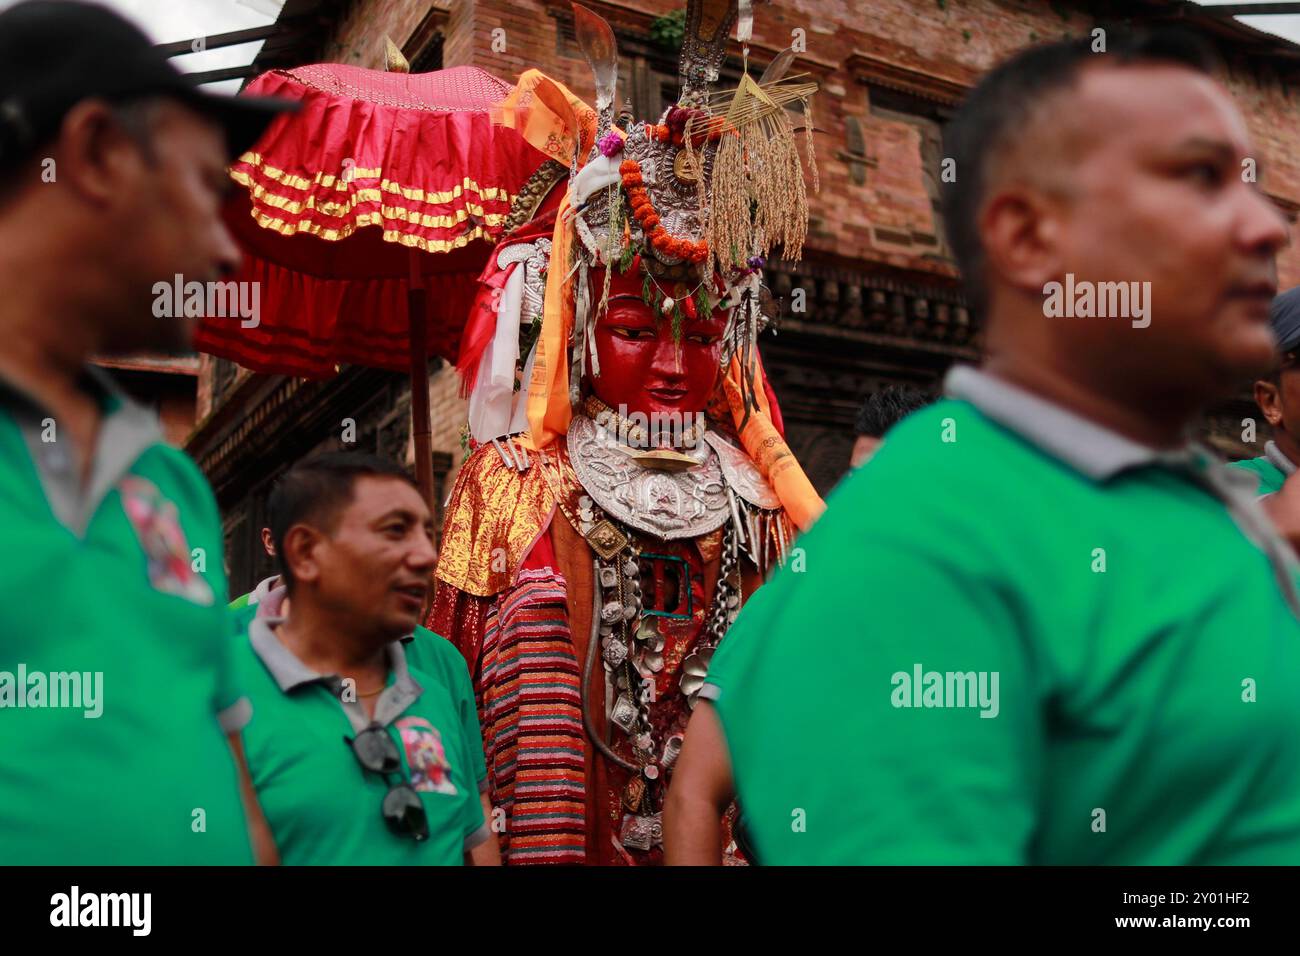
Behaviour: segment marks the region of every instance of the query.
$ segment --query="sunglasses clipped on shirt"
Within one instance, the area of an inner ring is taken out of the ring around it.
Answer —
[[[418,842],[428,839],[430,834],[427,817],[420,797],[411,785],[402,778],[402,765],[400,755],[392,738],[384,727],[377,723],[373,723],[354,738],[343,738],[363,769],[381,776],[390,787],[382,802],[382,813],[387,824],[397,835],[411,838]]]

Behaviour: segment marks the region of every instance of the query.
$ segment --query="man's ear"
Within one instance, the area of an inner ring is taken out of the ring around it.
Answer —
[[[97,98],[78,102],[63,118],[57,143],[57,175],[59,184],[69,186],[87,201],[101,208],[125,201],[134,195],[133,186],[147,171],[141,148],[114,115],[108,103]]]
[[[289,571],[296,585],[315,581],[320,577],[319,550],[325,542],[325,537],[320,531],[306,524],[295,524],[284,535],[283,554],[279,556]]]
[[[979,227],[989,272],[1028,294],[1042,295],[1045,284],[1059,279],[1063,272],[1059,242],[1062,209],[1060,203],[1041,190],[1025,185],[1009,185],[994,191],[981,213]]]
[[[1283,419],[1280,391],[1278,385],[1266,380],[1256,380],[1254,387],[1254,398],[1269,425],[1275,429],[1280,427]]]

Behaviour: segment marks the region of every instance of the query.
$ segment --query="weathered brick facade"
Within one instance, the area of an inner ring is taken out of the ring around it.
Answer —
[[[936,212],[942,124],[968,87],[988,68],[1017,49],[1038,41],[1089,33],[1098,14],[1160,17],[1186,4],[1025,0],[781,0],[757,6],[751,56],[756,72],[786,46],[803,44],[795,67],[820,84],[813,111],[820,192],[810,197],[811,228],[803,263],[774,263],[768,278],[781,312],[780,334],[763,344],[768,368],[786,413],[790,443],[825,492],[846,469],[853,413],[865,393],[890,380],[932,385],[953,360],[978,354],[978,324],[962,299]],[[442,66],[473,64],[511,81],[526,67],[538,66],[588,100],[594,98],[591,74],[574,41],[568,0],[458,0],[439,4],[411,0],[355,0],[326,45],[326,59],[374,68],[382,67],[385,35],[415,59],[437,35]],[[1277,42],[1218,28],[1194,17],[1193,24],[1216,38],[1228,64],[1224,81],[1240,103],[1259,149],[1265,189],[1293,219],[1300,206],[1300,85],[1279,75]],[[610,21],[620,38],[620,95],[656,109],[676,92],[675,51],[653,39],[664,17],[683,6],[676,0],[588,0],[588,5]],[[465,412],[451,369],[443,367],[430,380],[435,442],[444,482],[453,477]],[[1212,418],[1210,430],[1227,441],[1250,406],[1238,401]],[[1300,244],[1282,254],[1279,274],[1284,287],[1300,283]],[[736,76],[741,66],[738,47],[727,68]],[[199,393],[202,407],[211,385]]]
[[[1032,42],[1089,33],[1097,19],[1072,4],[1042,0],[782,0],[757,8],[751,54],[759,70],[775,52],[802,38],[807,47],[794,69],[806,71],[821,85],[814,108],[821,193],[810,198],[816,252],[944,276],[954,275],[951,267],[928,251],[888,237],[897,234],[938,235],[926,181],[938,171],[925,168],[918,125],[872,107],[882,88],[921,92],[918,98],[950,102],[996,62]],[[590,71],[573,41],[568,0],[477,0],[453,4],[444,31],[444,67],[471,63],[509,80],[530,66],[540,67],[589,101],[594,97]],[[1267,190],[1293,209],[1300,203],[1300,88],[1283,86],[1274,69],[1244,57],[1230,62],[1224,81],[1239,101],[1268,170]],[[361,0],[339,30],[333,48],[339,61],[381,68],[385,34],[402,43],[433,4],[395,0]],[[676,0],[593,0],[588,4],[621,31],[647,33],[652,21],[682,7]],[[864,183],[855,180],[847,151],[849,119],[861,124],[869,168]],[[1282,284],[1300,283],[1299,244],[1283,254]]]

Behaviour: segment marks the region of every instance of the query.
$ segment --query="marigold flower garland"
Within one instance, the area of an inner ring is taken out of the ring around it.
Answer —
[[[702,263],[708,258],[709,248],[705,240],[693,240],[672,236],[663,226],[644,185],[640,163],[632,159],[624,159],[619,166],[623,188],[634,216],[640,223],[646,238],[656,250],[668,256],[694,263]],[[645,128],[647,138],[680,145],[684,140],[684,132],[676,132],[670,124],[658,125],[648,124]],[[723,133],[722,122],[710,121],[706,133],[692,134],[692,140],[719,139]]]

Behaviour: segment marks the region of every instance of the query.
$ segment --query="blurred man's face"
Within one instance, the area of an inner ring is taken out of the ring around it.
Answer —
[[[115,209],[119,233],[113,259],[120,278],[122,304],[130,307],[116,311],[107,350],[188,350],[197,319],[183,316],[183,302],[173,304],[172,317],[155,317],[153,285],[159,281],[172,285],[178,273],[184,282],[218,280],[238,266],[240,254],[219,213],[229,183],[223,131],[203,116],[173,101],[159,100],[150,115],[151,158],[137,149],[134,168],[124,177],[130,194]]]
[[[365,475],[355,481],[351,502],[339,512],[333,532],[323,537],[312,551],[319,575],[313,587],[314,596],[322,605],[337,609],[344,619],[359,622],[366,631],[393,640],[411,633],[419,622],[437,556],[432,543],[433,524],[429,509],[417,491],[401,479]]]
[[[1276,360],[1268,321],[1270,302],[1276,291],[1275,253],[1287,242],[1286,225],[1279,211],[1250,179],[1260,174],[1245,124],[1228,93],[1213,79],[1177,66],[1086,67],[1074,88],[1059,95],[1020,154],[1028,175],[1058,180],[1064,191],[1038,223],[1035,241],[1051,249],[1037,284],[1074,274],[1075,281],[1149,283],[1149,326],[1136,328],[1128,317],[1043,317],[1053,325],[1054,347],[1101,378],[1136,380],[1205,397],[1227,393],[1244,377],[1261,374]],[[1033,169],[1035,140],[1043,146],[1038,170]]]

